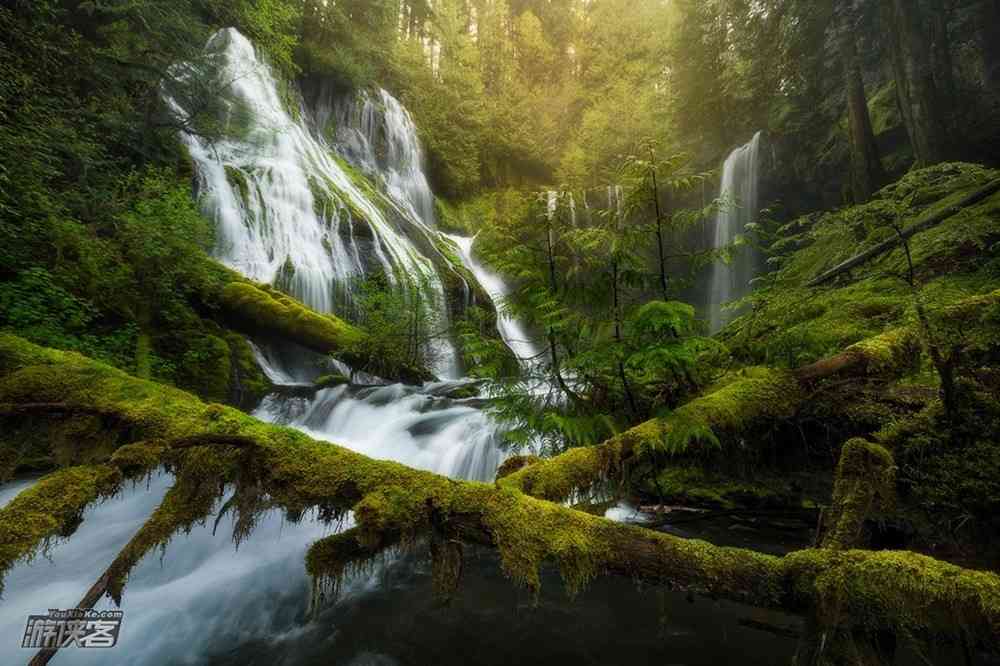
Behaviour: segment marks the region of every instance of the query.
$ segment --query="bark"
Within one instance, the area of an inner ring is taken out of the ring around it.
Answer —
[[[498,548],[505,571],[517,581],[538,588],[538,566],[548,560],[558,565],[571,591],[579,589],[595,576],[612,574],[759,606],[803,613],[834,604],[857,624],[879,629],[967,635],[988,642],[1000,632],[1000,576],[967,570],[912,553],[818,550],[802,550],[780,558],[741,549],[721,547],[617,523],[527,496],[508,485],[457,482],[390,462],[373,460],[335,445],[313,441],[302,433],[262,423],[233,409],[204,404],[189,394],[139,379],[76,355],[42,349],[13,336],[0,334],[0,402],[59,401],[73,404],[102,403],[131,423],[133,436],[149,441],[176,441],[200,432],[251,438],[255,446],[234,449],[214,446],[168,451],[177,458],[178,484],[109,568],[107,582],[97,581],[114,596],[121,595],[129,571],[142,556],[211,512],[225,482],[235,484],[241,523],[252,526],[254,514],[262,508],[279,507],[296,516],[316,506],[331,522],[353,510],[358,530],[350,535],[362,548],[389,535],[415,535],[438,529],[443,537]],[[0,510],[0,545],[23,537],[22,525],[12,521],[10,505]],[[50,502],[65,504],[64,498],[35,492],[34,511],[41,516]],[[450,572],[460,568],[451,546],[438,556]],[[78,509],[95,500],[86,493]],[[38,545],[51,534],[38,530]],[[54,386],[53,375],[64,380]]]
[[[976,204],[991,196],[1000,190],[1000,178],[971,193],[955,204],[938,211],[904,229],[897,235],[845,261],[811,280],[806,286],[813,287],[820,286],[857,267],[894,249],[908,239],[919,233],[927,230],[946,221],[966,208]]]
[[[953,0],[935,0],[930,12],[930,27],[931,51],[935,83],[942,105],[942,109],[946,109],[954,99],[957,91],[955,81],[950,32],[950,23],[953,12]]]
[[[868,201],[885,180],[885,176],[871,122],[860,62],[858,56],[852,21],[846,19],[840,29],[839,42],[839,50],[844,74],[847,99],[851,154],[851,178],[854,203],[859,204]]]
[[[983,0],[982,9],[982,20],[981,49],[983,65],[985,86],[993,95],[1000,96],[1000,0]]]
[[[913,0],[881,0],[882,16],[887,29],[898,102],[910,139],[917,165],[927,166],[946,160],[946,126],[940,106],[941,102],[935,84],[933,63],[930,53],[930,41],[924,30],[926,18],[918,3]]]
[[[665,302],[669,300],[668,279],[665,254],[663,224],[657,175],[655,165],[651,170],[652,193],[655,209],[657,247],[658,251],[659,277],[662,297]],[[655,154],[651,157],[655,160]]]

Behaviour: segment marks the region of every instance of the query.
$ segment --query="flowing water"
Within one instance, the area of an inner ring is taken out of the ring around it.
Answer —
[[[522,364],[530,366],[538,359],[542,351],[519,320],[504,313],[504,299],[509,295],[509,290],[502,278],[483,266],[473,255],[474,238],[449,235],[448,237],[458,248],[462,261],[490,296],[498,310],[497,326],[501,337]]]
[[[792,641],[748,628],[743,619],[763,613],[734,604],[691,603],[680,593],[640,591],[624,580],[599,580],[573,604],[566,602],[557,573],[546,569],[538,608],[502,574],[494,551],[470,551],[458,600],[447,610],[434,605],[426,546],[388,556],[371,572],[351,576],[337,600],[318,608],[303,563],[309,544],[351,523],[331,526],[310,515],[291,525],[276,510],[262,515],[255,530],[236,549],[231,539],[232,517],[216,513],[215,518],[173,538],[163,550],[143,558],[131,576],[124,594],[122,639],[114,651],[60,651],[54,664],[382,664],[557,663],[561,662],[717,664],[738,656],[741,663],[788,664]],[[341,99],[320,91],[312,102],[291,110],[272,73],[242,34],[226,29],[213,37],[208,47],[219,63],[218,78],[232,83],[222,100],[233,129],[228,139],[210,144],[189,136],[185,140],[197,167],[199,201],[218,226],[217,258],[251,278],[277,285],[323,312],[349,311],[358,279],[382,272],[394,285],[417,279],[427,291],[428,316],[446,326],[448,310],[440,272],[449,269],[436,249],[433,205],[412,120],[400,104],[384,90]],[[257,359],[278,388],[254,412],[262,420],[285,424],[364,453],[459,478],[490,481],[503,458],[497,427],[473,399],[454,399],[451,392],[467,385],[450,341],[439,342],[437,371],[443,380],[415,388],[399,385],[342,386],[312,393],[311,382],[334,363],[280,341],[258,341]],[[7,576],[0,621],[0,663],[25,663],[32,655],[17,647],[27,614],[73,606],[157,505],[172,481],[162,472],[88,509],[73,538],[53,544],[46,556],[18,565]],[[504,340],[526,365],[540,353],[520,323],[502,316],[497,323]],[[474,275],[494,298],[501,301],[507,286],[472,258],[472,239],[452,238]],[[31,481],[0,487],[0,501],[6,501]],[[378,183],[375,190],[356,177],[356,168]],[[782,616],[764,614],[769,622],[796,623]]]
[[[714,230],[713,247],[719,249],[732,245],[739,237],[745,237],[748,232],[746,227],[757,220],[759,202],[758,195],[759,182],[760,152],[762,134],[758,132],[749,143],[733,151],[726,160],[723,169],[720,194],[723,204],[716,217]],[[716,332],[732,319],[736,313],[722,307],[727,303],[740,299],[750,293],[752,281],[760,272],[761,260],[758,251],[747,244],[736,248],[730,263],[717,262],[712,266],[707,307],[710,330]]]

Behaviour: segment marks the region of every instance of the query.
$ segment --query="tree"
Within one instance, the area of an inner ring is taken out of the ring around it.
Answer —
[[[880,0],[882,17],[889,40],[891,58],[899,106],[906,126],[917,163],[921,165],[930,165],[943,161],[947,156],[945,133],[946,126],[934,75],[934,65],[928,38],[925,30],[928,20],[924,3],[907,0]]]
[[[851,155],[851,180],[854,202],[858,204],[866,202],[877,189],[884,183],[885,177],[872,127],[855,37],[855,23],[850,3],[842,11],[841,23],[838,27],[838,49],[843,69],[847,102]]]

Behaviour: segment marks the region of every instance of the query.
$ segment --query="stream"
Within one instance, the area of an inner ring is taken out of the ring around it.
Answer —
[[[311,513],[294,525],[272,510],[237,548],[231,515],[215,516],[141,560],[128,581],[123,600],[124,620],[118,645],[111,650],[63,649],[53,664],[250,665],[614,664],[709,665],[730,663],[768,665],[791,664],[800,618],[654,588],[645,590],[626,579],[598,578],[577,599],[567,599],[557,570],[544,569],[538,602],[503,576],[496,552],[469,547],[457,598],[446,608],[435,603],[427,544],[420,543],[386,554],[368,569],[348,575],[336,597],[317,598],[303,560],[310,544],[350,524],[328,525]],[[207,48],[222,57],[219,75],[234,81],[230,108],[249,111],[242,136],[209,147],[185,137],[197,169],[199,202],[218,227],[217,259],[249,277],[278,285],[321,312],[349,311],[358,280],[381,272],[393,285],[420,278],[430,322],[446,327],[450,316],[442,275],[451,268],[438,248],[433,203],[415,127],[404,107],[384,90],[341,99],[324,90],[310,91],[299,114],[288,113],[272,73],[245,37],[230,29],[215,34]],[[453,341],[444,338],[432,342],[438,381],[417,388],[377,380],[308,392],[314,378],[339,366],[279,341],[257,341],[257,360],[277,388],[254,411],[255,416],[364,453],[460,479],[490,482],[507,454],[500,446],[502,432],[477,400],[448,397],[467,382]],[[33,652],[18,648],[28,614],[73,606],[157,506],[172,482],[170,474],[159,472],[88,508],[73,538],[52,543],[43,555],[14,567],[6,577],[0,617],[0,664],[27,663]],[[450,236],[467,268],[499,304],[508,290],[502,280],[475,261],[472,239]],[[539,354],[527,330],[514,319],[499,317],[499,334],[524,364]],[[761,542],[761,536],[714,524],[710,539],[780,553],[801,543]],[[33,481],[25,478],[0,487],[2,504]],[[634,520],[635,512],[622,504],[607,511],[611,519]],[[359,170],[381,186],[368,192],[351,173]],[[702,536],[694,526],[681,535]],[[97,608],[112,608],[106,597]]]

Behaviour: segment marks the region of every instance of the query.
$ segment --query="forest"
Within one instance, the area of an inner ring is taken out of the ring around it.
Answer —
[[[776,664],[842,666],[1000,664],[1000,0],[9,0],[0,6],[0,663],[69,664]],[[124,612],[113,647],[92,651],[51,609]]]

